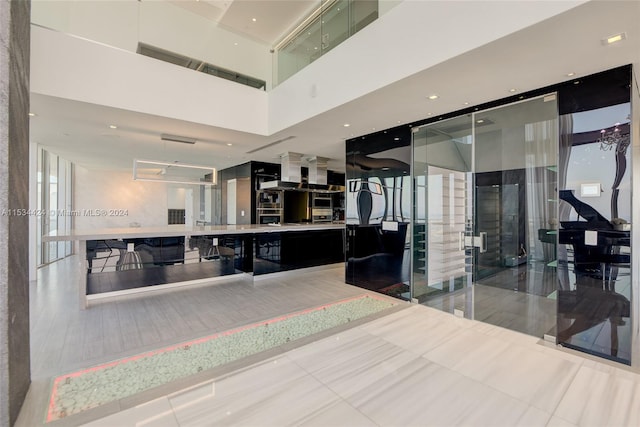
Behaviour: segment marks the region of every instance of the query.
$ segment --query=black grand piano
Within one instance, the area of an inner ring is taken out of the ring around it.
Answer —
[[[619,357],[618,326],[623,326],[630,316],[630,302],[628,298],[616,292],[615,287],[621,269],[630,269],[630,253],[621,253],[621,248],[630,246],[630,231],[616,230],[613,224],[592,207],[576,198],[572,190],[561,190],[560,199],[570,204],[576,211],[582,221],[562,221],[559,233],[559,244],[571,245],[573,252],[573,260],[559,260],[573,265],[575,277],[575,286],[570,289],[559,289],[558,298],[558,314],[562,319],[571,321],[562,328],[560,322],[557,334],[558,342],[569,347],[581,347],[572,342],[573,337],[600,324],[607,322],[611,324],[610,339],[610,349],[604,351],[591,348],[586,350],[626,363],[626,351],[622,361]]]

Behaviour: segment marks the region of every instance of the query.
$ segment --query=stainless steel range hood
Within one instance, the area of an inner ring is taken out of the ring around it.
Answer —
[[[327,185],[327,158],[315,157],[309,159],[309,172],[308,183],[302,178],[301,171],[302,154],[290,152],[281,155],[281,180],[263,182],[260,186],[260,190],[278,190],[301,191],[324,193],[335,193],[344,191],[344,186]]]
[[[290,182],[288,181],[277,180],[273,181],[268,181],[260,184],[260,190],[273,190],[296,191],[301,191],[323,193],[339,193],[345,191],[345,187],[338,185],[329,185],[309,184],[305,182],[299,183]]]

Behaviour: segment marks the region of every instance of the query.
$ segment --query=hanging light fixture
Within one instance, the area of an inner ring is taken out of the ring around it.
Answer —
[[[134,159],[133,168],[133,179],[140,181],[156,181],[170,183],[205,185],[216,185],[216,169],[212,167],[189,164],[184,163],[146,160]]]
[[[615,148],[617,152],[625,152],[630,142],[630,138],[629,134],[623,135],[620,130],[620,123],[616,123],[613,127],[600,130],[600,136],[596,142],[599,143],[600,149],[603,151],[611,151]]]

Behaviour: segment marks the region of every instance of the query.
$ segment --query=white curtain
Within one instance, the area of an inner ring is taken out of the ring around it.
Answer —
[[[525,125],[525,139],[527,202],[528,222],[527,226],[528,246],[527,250],[529,259],[534,260],[548,262],[555,260],[555,245],[539,241],[539,230],[546,230],[557,228],[557,171],[558,159],[557,155],[558,123],[555,119]]]

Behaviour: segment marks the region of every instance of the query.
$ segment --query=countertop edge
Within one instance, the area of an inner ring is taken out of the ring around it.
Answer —
[[[253,224],[249,225],[203,226],[190,227],[180,226],[149,227],[133,228],[117,228],[97,230],[75,230],[70,233],[59,235],[55,232],[43,236],[43,242],[64,241],[99,240],[125,238],[140,238],[163,237],[191,236],[235,234],[255,234],[268,233],[344,229],[345,223],[332,224],[316,224],[269,226]]]

